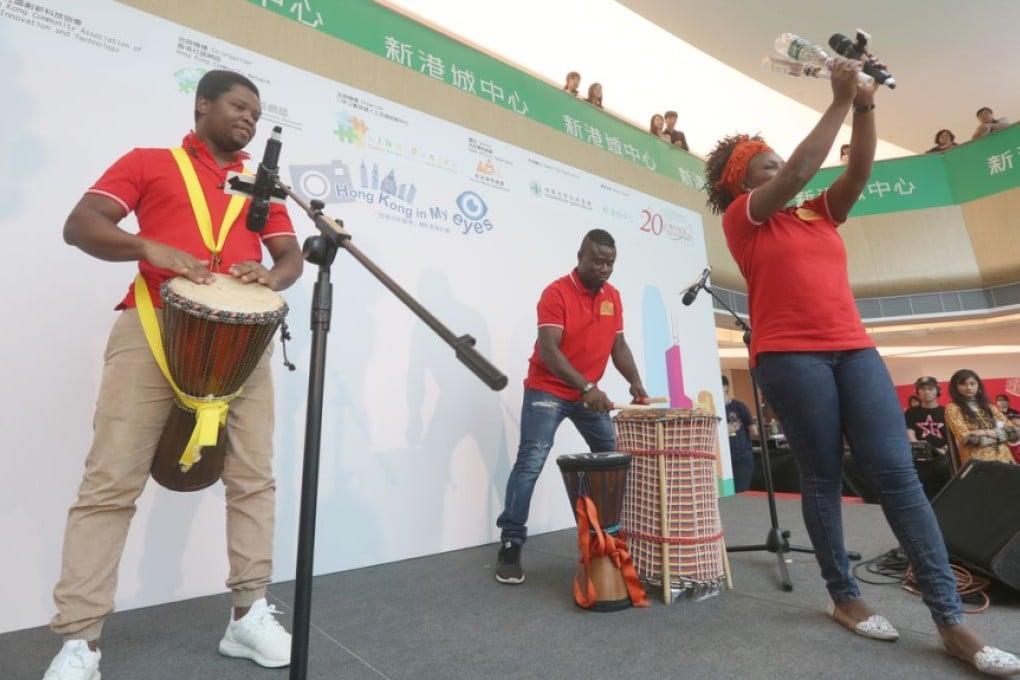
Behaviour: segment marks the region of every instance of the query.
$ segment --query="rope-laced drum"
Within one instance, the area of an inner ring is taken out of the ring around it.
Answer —
[[[718,593],[725,584],[723,533],[719,515],[715,444],[718,418],[704,409],[637,409],[621,411],[614,419],[618,449],[631,454],[631,466],[627,479],[621,534],[625,537],[639,577],[648,583],[662,588],[664,602],[670,603],[683,594],[698,598]]]

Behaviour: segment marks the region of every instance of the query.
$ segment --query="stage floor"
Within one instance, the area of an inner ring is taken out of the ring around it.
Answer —
[[[654,596],[652,607],[611,613],[584,612],[573,604],[571,582],[577,555],[573,529],[533,537],[523,550],[527,581],[517,587],[498,584],[493,577],[496,544],[318,577],[314,583],[309,678],[355,680],[586,679],[590,680],[670,678],[870,678],[897,679],[978,677],[975,671],[941,653],[933,624],[920,599],[896,585],[862,585],[865,595],[902,632],[900,642],[882,643],[855,636],[826,618],[827,597],[812,555],[788,553],[793,592],[780,590],[776,555],[762,551],[730,554],[733,589],[699,602],[682,600],[668,606]],[[263,669],[248,661],[220,658],[216,647],[227,621],[230,599],[225,594],[114,614],[105,627],[101,670],[105,680],[217,679],[287,678],[287,671]],[[13,680],[39,679],[61,641],[44,627],[0,635],[1,677]],[[729,546],[763,543],[769,528],[768,504],[764,496],[745,495],[723,499],[719,505]],[[844,509],[847,545],[868,560],[897,546],[877,506],[846,502]],[[1020,594],[995,587],[991,609],[968,620],[995,645],[1020,652]],[[807,543],[797,499],[778,499],[780,526],[792,532],[791,543]],[[285,613],[281,620],[290,628],[293,582],[272,585],[269,600]]]

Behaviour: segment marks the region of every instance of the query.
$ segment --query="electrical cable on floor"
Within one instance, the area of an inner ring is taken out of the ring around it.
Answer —
[[[873,558],[859,563],[853,567],[853,574],[859,581],[873,585],[900,585],[904,589],[916,595],[922,595],[904,551],[900,546]],[[983,612],[990,607],[990,599],[985,590],[990,584],[990,580],[972,573],[962,566],[950,564],[957,583],[957,590],[965,606],[965,613],[971,614]],[[872,580],[862,575],[862,570],[868,574],[881,577],[886,580]]]

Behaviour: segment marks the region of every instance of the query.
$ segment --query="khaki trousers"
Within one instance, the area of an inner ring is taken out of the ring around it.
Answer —
[[[61,576],[53,593],[58,612],[51,622],[51,628],[66,639],[98,640],[106,616],[113,611],[119,564],[136,502],[147,482],[155,449],[173,403],[172,391],[153,359],[135,308],[121,312],[109,336],[102,379],[94,420],[94,440],[86,461],[77,501],[69,510],[64,539]],[[263,596],[271,577],[276,486],[272,470],[272,436],[274,424],[273,387],[267,349],[239,397],[229,404],[226,456],[222,480],[225,486],[227,547],[230,571],[226,584],[232,591],[234,607],[246,607]]]

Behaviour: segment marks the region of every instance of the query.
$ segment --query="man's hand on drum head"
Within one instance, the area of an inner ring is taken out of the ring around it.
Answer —
[[[269,287],[275,290],[272,284],[272,274],[265,266],[258,262],[252,261],[247,261],[232,265],[229,269],[229,273],[236,278],[246,283],[258,283]]]
[[[215,280],[208,268],[208,260],[200,260],[186,252],[156,241],[146,240],[144,247],[144,258],[154,266],[186,277],[195,283],[210,284]]]

